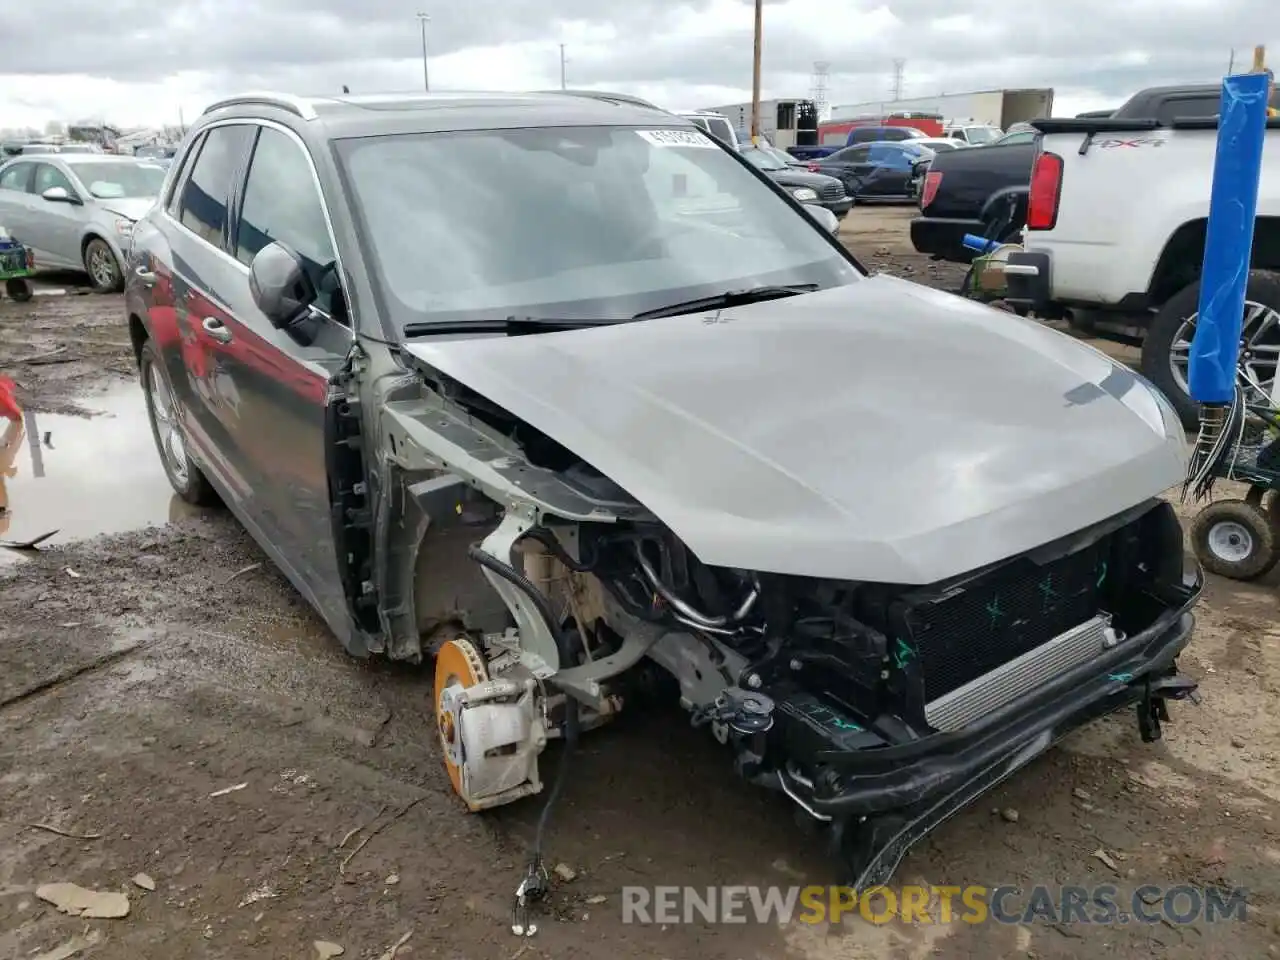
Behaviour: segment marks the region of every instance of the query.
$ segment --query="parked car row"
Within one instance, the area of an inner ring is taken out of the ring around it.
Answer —
[[[37,267],[84,269],[98,292],[116,292],[123,288],[123,265],[131,243],[134,225],[158,195],[165,176],[165,167],[142,159],[99,153],[60,153],[36,156],[22,155],[0,165],[0,224],[32,251]]]

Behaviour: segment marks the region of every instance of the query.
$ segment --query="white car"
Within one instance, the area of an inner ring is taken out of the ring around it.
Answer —
[[[690,121],[704,131],[726,143],[736,150],[740,149],[741,145],[737,136],[737,132],[726,118],[721,114],[704,111],[674,111],[677,115]]]
[[[158,163],[115,155],[86,153],[21,156],[0,165],[0,223],[32,251],[37,267],[81,269],[88,273],[96,292],[117,292],[123,288],[123,269],[135,222],[153,205],[166,176],[166,168]]]

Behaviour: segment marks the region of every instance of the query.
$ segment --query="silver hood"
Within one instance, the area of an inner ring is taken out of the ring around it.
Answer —
[[[1098,351],[1036,323],[903,280],[878,276],[831,290],[711,313],[539,335],[410,341],[405,349],[549,435],[625,488],[708,564],[796,575],[918,584],[930,583],[1015,555],[1114,515],[1181,482],[1185,472],[1185,439],[1170,406],[1142,380]]]

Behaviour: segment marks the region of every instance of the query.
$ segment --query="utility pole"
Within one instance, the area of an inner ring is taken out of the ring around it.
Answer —
[[[1227,75],[1232,75],[1234,66],[1235,52],[1233,47],[1230,52],[1229,63],[1227,73]]]
[[[754,9],[754,36],[753,81],[750,136],[753,144],[758,144],[759,138],[761,78],[762,42],[762,14],[763,0],[755,0]]]
[[[420,23],[421,33],[422,59],[424,86],[424,91],[429,91],[429,79],[428,70],[426,28],[427,24],[430,20],[430,16],[426,13],[422,12],[418,12],[416,16]]]
[[[566,72],[565,43],[559,44],[560,56],[560,87],[562,91],[566,89]]]
[[[906,61],[900,58],[894,60],[894,77],[892,91],[892,97],[895,102],[902,99],[904,70]]]

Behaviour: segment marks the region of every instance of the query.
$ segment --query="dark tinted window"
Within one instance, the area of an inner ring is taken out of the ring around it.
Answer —
[[[275,129],[263,127],[260,131],[249,168],[237,230],[235,252],[238,259],[248,265],[259,250],[271,242],[280,242],[301,256],[316,287],[322,292],[315,306],[335,316],[333,300],[337,289],[337,273],[332,269],[335,259],[320,196],[315,185],[310,162],[300,146],[288,136]]]
[[[189,172],[194,160],[198,155],[203,143],[203,135],[194,141],[182,156],[181,160],[182,164],[169,187],[169,195],[166,209],[173,218],[179,217],[182,196],[185,185],[183,178]]]
[[[864,127],[853,130],[851,140],[854,143],[862,143],[880,140],[882,132],[881,128]]]
[[[193,166],[191,174],[182,190],[179,218],[183,225],[211,244],[222,248],[227,224],[227,200],[253,128],[246,125],[230,125],[212,129],[208,133]]]
[[[1157,118],[1165,124],[1177,119],[1206,118],[1217,116],[1220,108],[1220,95],[1209,96],[1188,96],[1171,98],[1162,103],[1157,110]]]
[[[858,163],[867,161],[870,154],[870,146],[862,146],[848,147],[831,155],[830,159],[837,162],[848,163]]]
[[[15,163],[5,166],[0,172],[0,189],[13,190],[21,192],[27,192],[30,184],[30,175],[33,165],[29,163]]]

